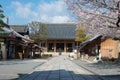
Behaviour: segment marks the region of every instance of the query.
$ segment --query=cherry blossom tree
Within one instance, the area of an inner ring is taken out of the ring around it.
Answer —
[[[120,1],[118,0],[65,0],[66,4],[67,4],[68,8],[71,12],[73,14],[76,16],[79,24],[84,24],[84,29],[86,33],[88,33],[89,36],[94,36],[98,34],[100,34],[104,36],[105,37],[110,37],[115,38],[115,37],[119,38],[120,36],[120,25],[119,27],[120,19],[120,15],[119,17],[120,13],[120,5],[119,7]]]

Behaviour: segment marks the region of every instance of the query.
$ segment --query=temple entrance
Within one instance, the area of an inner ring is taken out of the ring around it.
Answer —
[[[48,46],[48,52],[53,52],[54,50],[54,44],[53,43],[49,43]]]
[[[69,41],[70,40],[66,41],[66,40],[49,40],[49,41],[47,41],[45,45],[44,45],[46,49],[45,51],[47,51],[47,52],[73,52],[74,49],[74,41]],[[46,45],[46,46],[45,45]]]
[[[67,50],[65,51],[69,52],[72,52],[73,50],[73,44],[72,43],[68,43],[66,44]]]
[[[58,52],[62,51],[60,52],[64,52],[64,43],[56,43],[56,51]]]

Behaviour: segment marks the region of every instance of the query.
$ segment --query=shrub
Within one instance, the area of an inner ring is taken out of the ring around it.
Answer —
[[[49,54],[50,57],[52,57],[52,54]]]
[[[52,54],[42,54],[42,57],[52,57]]]
[[[50,55],[46,54],[42,54],[43,57],[48,57]]]

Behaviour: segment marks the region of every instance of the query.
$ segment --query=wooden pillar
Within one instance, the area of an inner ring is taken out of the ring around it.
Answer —
[[[24,57],[25,55],[25,49],[23,45],[23,48],[22,59],[26,58]]]
[[[3,60],[6,60],[7,56],[6,44],[2,42],[1,44],[1,48],[3,55],[2,53]]]
[[[72,46],[73,52],[74,50],[75,43],[73,41]]]
[[[48,41],[46,41],[46,52],[48,52]]]
[[[64,52],[66,52],[66,41],[64,41]]]
[[[13,44],[13,49],[12,58],[15,58],[15,44]]]
[[[54,52],[56,52],[56,40],[54,43]]]

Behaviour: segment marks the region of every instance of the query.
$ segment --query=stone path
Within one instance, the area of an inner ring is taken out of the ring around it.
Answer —
[[[60,55],[62,56],[58,56],[53,58],[44,64],[38,67],[31,73],[26,75],[19,78],[18,80],[103,80],[101,77],[94,74],[80,67],[66,58],[67,57]]]

